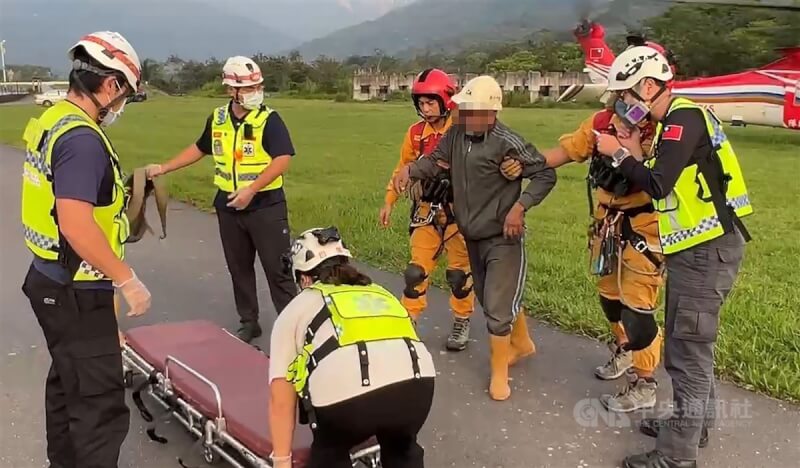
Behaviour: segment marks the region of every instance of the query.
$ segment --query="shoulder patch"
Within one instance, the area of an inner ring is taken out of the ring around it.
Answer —
[[[666,125],[662,133],[661,138],[663,140],[681,141],[682,137],[683,129],[683,125]]]

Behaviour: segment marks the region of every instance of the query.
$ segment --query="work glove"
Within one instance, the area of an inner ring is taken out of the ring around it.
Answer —
[[[500,165],[500,169],[501,173],[506,179],[511,180],[515,180],[520,177],[522,173],[523,167],[521,162],[511,157],[507,156],[506,155]]]
[[[133,276],[129,279],[119,285],[114,284],[114,287],[118,289],[130,308],[127,314],[130,317],[143,315],[151,307],[151,295],[148,289],[137,277],[135,272],[131,269]]]
[[[415,180],[411,182],[411,183],[408,189],[408,196],[410,200],[414,201],[418,201],[421,199],[423,192],[423,184],[421,180]]]

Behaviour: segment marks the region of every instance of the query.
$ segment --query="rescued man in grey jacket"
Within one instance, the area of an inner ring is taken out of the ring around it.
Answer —
[[[490,336],[491,354],[491,377],[489,392],[493,400],[509,399],[508,368],[522,358],[535,353],[535,346],[527,331],[524,313],[520,313],[527,268],[524,244],[525,214],[528,209],[541,203],[556,184],[556,174],[536,148],[495,118],[502,107],[502,89],[491,76],[480,76],[467,83],[462,91],[452,99],[458,106],[458,123],[445,133],[434,151],[427,157],[420,158],[400,171],[394,181],[397,192],[405,192],[410,179],[448,178],[452,184],[454,217],[466,241],[472,271],[475,293],[484,311]],[[522,165],[522,177],[509,182],[501,173],[500,166],[510,162]],[[522,191],[521,178],[529,179],[531,183]]]

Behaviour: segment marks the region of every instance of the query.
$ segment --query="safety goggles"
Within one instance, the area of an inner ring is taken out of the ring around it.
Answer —
[[[333,226],[322,229],[316,229],[311,232],[322,246],[330,242],[337,241],[341,241],[341,237],[339,232],[337,228]]]

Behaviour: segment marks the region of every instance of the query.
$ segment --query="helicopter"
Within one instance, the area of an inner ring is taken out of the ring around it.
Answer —
[[[779,49],[781,58],[757,68],[725,75],[676,80],[671,85],[672,94],[688,98],[710,109],[722,120],[736,126],[755,125],[800,130],[800,46]],[[601,24],[585,19],[572,31],[585,54],[585,70],[591,83],[570,86],[558,97],[557,101],[597,101],[602,97],[608,82],[607,75],[615,56],[605,39],[605,29]],[[800,11],[800,0],[790,0],[766,2],[762,1],[714,1],[673,0],[674,3],[713,4]],[[636,45],[635,41],[629,35],[629,44]],[[639,43],[643,43],[643,38],[639,38]]]

